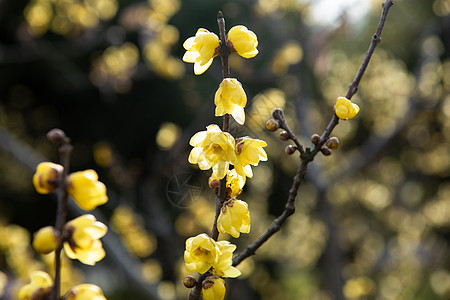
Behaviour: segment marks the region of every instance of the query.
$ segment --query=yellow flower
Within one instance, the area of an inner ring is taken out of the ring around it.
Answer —
[[[231,28],[228,33],[227,38],[227,43],[232,52],[236,53],[245,58],[251,58],[257,55],[259,51],[255,48],[258,46],[258,42],[257,37],[255,33],[247,29],[247,27],[240,25]]]
[[[67,223],[64,227],[64,231],[67,236],[67,241],[64,242],[64,248],[68,257],[72,259],[77,259],[81,262],[88,265],[92,265],[104,258],[105,254],[100,238],[106,234],[107,230],[106,225],[96,220],[96,218],[92,215],[83,215]]]
[[[242,87],[241,83],[235,78],[225,78],[221,83],[218,89],[215,94],[215,97],[214,101],[216,106],[215,113],[216,116],[221,116],[225,114],[231,114],[236,121],[238,123],[242,125],[245,121],[245,117],[244,108],[247,102],[247,98],[245,92]]]
[[[221,233],[227,233],[231,235],[236,238],[240,237],[240,233],[248,233],[250,230],[250,217],[247,203],[243,201],[233,198],[225,202],[220,212],[217,222],[218,231]]]
[[[183,43],[183,47],[187,50],[183,57],[183,61],[190,63],[194,63],[194,72],[197,76],[203,73],[208,69],[212,62],[214,57],[216,57],[219,53],[220,41],[217,35],[214,34],[205,29],[199,28],[195,36],[189,38]]]
[[[213,275],[214,276],[209,276],[203,281],[202,286],[202,299],[205,300],[223,300],[225,295],[226,290],[225,287],[225,281],[217,276]]]
[[[213,267],[213,274],[222,277],[226,277],[233,278],[237,277],[242,274],[238,269],[232,266],[232,257],[233,253],[237,246],[227,241],[220,241],[216,243],[219,248],[221,253],[220,253],[218,261]]]
[[[40,300],[49,299],[49,297],[52,292],[53,282],[51,278],[47,273],[40,271],[33,271],[30,276],[31,282],[20,289],[18,295],[18,300]]]
[[[236,142],[236,155],[238,163],[234,165],[237,173],[243,176],[252,177],[253,173],[250,165],[258,166],[259,161],[267,161],[267,155],[262,147],[267,146],[266,142],[262,140],[249,138],[250,137],[241,137]]]
[[[74,172],[68,176],[67,181],[67,190],[69,194],[75,201],[79,207],[85,210],[92,210],[108,201],[108,198],[106,194],[106,186],[102,182],[98,181],[98,177],[97,173],[93,170],[86,170],[84,171]]]
[[[50,226],[46,226],[38,230],[34,235],[33,244],[33,248],[39,253],[43,254],[47,254],[52,252],[56,250],[59,245],[60,241],[60,236],[54,227]]]
[[[200,169],[203,170],[213,169],[213,174],[221,180],[227,173],[230,163],[234,164],[237,163],[235,151],[235,141],[232,135],[226,132],[222,132],[218,125],[213,125],[207,126],[207,131],[202,131],[195,134],[190,141],[190,145],[194,147],[191,151],[189,157],[189,162],[193,164],[198,164]]]
[[[58,186],[59,181],[64,169],[61,165],[49,162],[42,162],[37,166],[36,171],[33,177],[33,183],[35,188],[38,193],[43,194],[47,194],[55,190]]]
[[[339,118],[343,120],[350,119],[356,116],[360,110],[359,106],[353,103],[348,99],[344,97],[338,97],[334,109],[336,114]]]
[[[184,253],[185,266],[188,272],[198,272],[202,274],[208,271],[211,267],[217,263],[220,251],[215,241],[206,234],[203,233],[196,236],[190,238],[186,240],[186,249]]]
[[[66,300],[106,300],[101,289],[97,286],[93,284],[81,284],[71,288],[66,294],[64,298]]]

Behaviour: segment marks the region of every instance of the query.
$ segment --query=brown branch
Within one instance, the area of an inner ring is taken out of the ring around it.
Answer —
[[[57,191],[57,210],[55,228],[61,238],[63,235],[63,228],[67,214],[67,208],[68,194],[66,188],[66,179],[68,175],[70,162],[70,157],[73,147],[70,143],[70,139],[66,136],[64,132],[58,129],[52,129],[47,135],[48,139],[53,143],[60,144],[59,150],[61,163],[64,169],[64,171],[60,179]],[[63,246],[62,240],[55,252],[55,270],[54,287],[52,297],[53,300],[57,300],[60,296],[61,278],[61,253]]]
[[[300,152],[301,164],[293,181],[286,204],[285,209],[282,213],[271,225],[266,232],[250,245],[246,249],[233,259],[233,266],[236,266],[249,256],[254,255],[257,249],[261,246],[273,235],[280,230],[287,218],[295,212],[295,201],[299,188],[305,177],[308,164],[313,160],[329,137],[332,132],[339,122],[339,118],[334,114],[327,127],[323,133],[319,141],[312,151],[307,148],[303,153],[300,143],[297,144],[295,136],[288,128],[283,116],[281,109],[275,109],[272,116],[280,122],[280,126],[288,132]],[[346,97],[349,99],[356,93],[360,82],[369,63],[376,46],[381,42],[381,33],[385,23],[388,11],[393,4],[393,0],[387,0],[382,5],[383,9],[377,29],[373,37],[365,58],[358,72],[350,86]]]

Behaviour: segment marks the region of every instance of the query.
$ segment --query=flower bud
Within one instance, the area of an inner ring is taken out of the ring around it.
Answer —
[[[279,136],[281,140],[286,141],[288,141],[290,138],[289,133],[286,131],[282,131],[284,132],[281,132]]]
[[[183,279],[183,283],[186,288],[193,288],[196,284],[197,282],[195,278],[191,276],[187,276]]]
[[[283,110],[280,108],[275,108],[272,112],[272,117],[275,119],[280,120],[278,119],[283,118]]]
[[[339,141],[337,137],[331,137],[331,138],[327,140],[326,145],[326,146],[332,150],[334,150],[338,149],[339,145]]]
[[[210,188],[214,189],[214,190],[219,188],[220,182],[220,180],[212,177],[210,177],[208,181],[208,183],[210,187]]]
[[[316,145],[320,142],[320,136],[317,134],[313,134],[311,137],[311,141]]]
[[[57,189],[59,183],[60,177],[62,174],[64,169],[61,165],[49,162],[42,162],[37,166],[36,171],[33,177],[33,183],[35,188],[38,193],[43,194],[47,194]]]
[[[280,128],[280,125],[278,120],[273,119],[269,119],[266,123],[266,129],[271,132],[274,132]]]
[[[296,149],[297,148],[292,145],[288,145],[285,149],[285,153],[289,155],[291,155],[295,153]]]
[[[56,250],[59,245],[60,241],[60,235],[53,226],[47,226],[38,230],[34,235],[33,244],[33,248],[39,253],[43,254],[47,254],[52,252]]]
[[[329,148],[325,147],[323,147],[319,150],[321,151],[323,155],[328,156],[332,154],[332,152]]]
[[[56,128],[51,130],[47,133],[47,138],[51,143],[56,144],[61,144],[68,141],[68,139],[66,135],[61,129]]]

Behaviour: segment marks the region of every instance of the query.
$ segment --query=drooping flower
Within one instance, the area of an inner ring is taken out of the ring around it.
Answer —
[[[79,207],[85,210],[93,210],[98,206],[104,204],[109,200],[106,194],[106,186],[102,182],[98,181],[98,177],[97,173],[93,170],[86,170],[84,171],[74,172],[68,176],[67,181],[67,190],[69,194],[75,201]]]
[[[49,299],[50,294],[52,293],[53,281],[50,276],[46,273],[41,271],[33,271],[30,275],[31,282],[20,289],[18,295],[18,300],[40,300]]]
[[[43,254],[47,254],[52,252],[56,250],[59,245],[60,241],[60,236],[58,232],[54,227],[50,226],[46,226],[38,230],[34,235],[33,244],[33,248],[39,253]]]
[[[207,126],[207,131],[202,131],[197,133],[191,138],[190,145],[194,147],[191,151],[189,157],[189,162],[193,164],[198,164],[200,169],[205,170],[212,168],[214,176],[217,176],[220,180],[226,175],[229,168],[230,163],[234,164],[237,163],[235,151],[235,141],[232,135],[227,132],[222,132],[218,125],[211,125]]]
[[[42,162],[37,166],[36,171],[33,177],[33,183],[35,188],[38,193],[43,194],[47,194],[53,191],[58,187],[59,181],[64,169],[61,165],[49,162]]]
[[[257,166],[260,161],[267,161],[267,155],[263,148],[268,145],[265,141],[257,139],[253,139],[249,137],[243,137],[236,140],[236,145],[235,147],[236,151],[236,155],[238,163],[234,165],[237,173],[243,176],[252,177],[253,173],[250,165]]]
[[[72,259],[77,259],[81,262],[88,265],[92,265],[104,258],[105,254],[100,238],[106,234],[107,230],[107,226],[99,221],[92,215],[89,214],[78,217],[67,223],[64,227],[65,242],[64,243],[64,249],[68,257]]]
[[[256,34],[248,29],[248,28],[242,25],[238,25],[231,28],[228,33],[227,38],[227,44],[231,51],[232,52],[236,53],[245,58],[251,58],[257,55],[259,51],[255,48],[258,46],[258,42]]]
[[[189,272],[198,272],[202,274],[208,271],[211,267],[217,263],[220,250],[215,241],[206,234],[203,233],[196,236],[190,238],[186,240],[186,249],[184,253],[184,257],[186,269]]]
[[[338,97],[334,108],[336,114],[339,118],[343,120],[350,119],[356,116],[358,113],[360,109],[358,105],[353,103],[348,99],[344,97]]]
[[[189,38],[183,43],[183,47],[187,50],[183,57],[183,61],[190,63],[194,63],[194,72],[197,76],[203,73],[209,68],[214,58],[219,54],[220,41],[217,35],[208,31],[207,29],[199,28],[195,36]]]
[[[239,175],[234,168],[233,170],[228,170],[226,177],[226,183],[227,197],[230,198],[234,198],[241,194],[244,186],[246,182],[246,176]],[[219,183],[220,178],[213,176],[211,176],[208,181],[211,188],[215,189],[217,194],[218,191]]]
[[[236,238],[240,237],[240,233],[248,233],[250,230],[250,217],[247,203],[238,199],[232,198],[224,203],[223,207],[221,209],[217,222],[217,228],[220,233],[227,233],[231,235]]]
[[[64,298],[64,300],[106,300],[106,299],[101,289],[97,286],[93,284],[81,284],[71,288],[66,294]]]
[[[202,299],[205,300],[222,300],[224,299],[226,290],[225,285],[225,281],[221,278],[217,276],[213,275],[209,276],[203,281],[202,286]]]
[[[231,114],[236,121],[238,123],[242,125],[245,121],[245,117],[244,108],[247,102],[247,97],[243,89],[241,83],[237,79],[233,78],[225,78],[221,83],[218,89],[215,94],[215,98],[214,101],[216,106],[215,113],[216,116],[221,116],[225,114]]]
[[[237,246],[227,241],[219,241],[215,243],[219,246],[220,253],[218,261],[213,267],[213,274],[222,277],[235,278],[242,274],[238,269],[232,266],[232,257],[233,253]]]

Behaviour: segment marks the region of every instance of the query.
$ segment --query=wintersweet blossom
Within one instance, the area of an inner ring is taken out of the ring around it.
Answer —
[[[50,276],[46,273],[41,271],[33,271],[30,275],[31,282],[20,289],[18,295],[18,300],[41,300],[48,299],[52,291],[53,281]]]
[[[202,274],[208,271],[211,267],[217,263],[220,250],[215,241],[210,237],[204,233],[190,238],[186,240],[186,249],[184,253],[185,266],[188,272],[198,272]]]
[[[225,285],[225,281],[221,278],[217,276],[213,275],[209,276],[203,281],[202,286],[202,299],[205,300],[222,300],[224,299],[226,290]]]
[[[248,233],[250,230],[250,216],[247,203],[237,199],[233,198],[225,202],[221,210],[217,222],[217,228],[220,233],[227,233],[231,235],[235,238],[239,237],[241,232],[244,233]]]
[[[46,226],[38,230],[34,235],[33,244],[33,248],[39,253],[43,254],[47,254],[52,252],[56,250],[59,245],[60,241],[60,237],[58,231],[54,227],[50,226]]]
[[[242,125],[245,121],[245,117],[244,108],[247,102],[247,97],[243,89],[241,83],[237,79],[233,78],[224,78],[220,85],[218,89],[215,94],[215,97],[214,101],[216,106],[215,113],[216,116],[221,116],[225,114],[231,114],[236,121],[238,123]]]
[[[236,140],[236,147],[235,145],[236,152],[236,156],[238,163],[233,165],[238,173],[243,176],[252,177],[253,173],[250,165],[257,166],[260,161],[267,161],[267,155],[262,147],[268,146],[265,141],[257,139],[253,139],[249,137],[243,137]]]
[[[190,63],[194,63],[194,73],[197,75],[204,73],[209,67],[212,63],[213,59],[219,54],[220,41],[217,35],[203,28],[199,28],[195,36],[189,38],[183,43],[183,47],[187,50],[182,59],[186,62]]]
[[[232,257],[233,253],[237,246],[227,241],[218,241],[216,243],[220,250],[220,254],[217,263],[213,267],[213,274],[222,277],[235,278],[242,274],[238,269],[232,266]]]
[[[350,119],[356,116],[358,113],[360,109],[358,105],[353,103],[348,99],[344,97],[338,97],[334,108],[336,114],[339,118],[343,120]]]
[[[49,162],[43,162],[39,164],[36,169],[36,172],[33,177],[33,183],[35,188],[38,193],[43,194],[47,194],[55,190],[58,186],[59,181],[64,169],[61,165]]]
[[[241,56],[245,58],[251,58],[257,55],[259,51],[255,48],[258,46],[258,42],[257,37],[255,33],[249,30],[244,25],[239,25],[231,28],[228,33],[227,38],[227,43],[229,48],[231,48],[231,52],[235,52]]]
[[[65,236],[67,236],[67,241],[64,242],[64,249],[68,257],[72,259],[77,259],[81,262],[88,265],[92,265],[104,258],[105,254],[100,238],[106,234],[107,230],[107,226],[99,221],[92,215],[88,214],[89,215],[83,215],[74,219],[66,224],[64,228]]]
[[[97,286],[93,284],[81,284],[71,288],[66,294],[64,298],[64,300],[88,300],[86,299],[93,300],[106,300],[106,299],[101,289]]]
[[[109,200],[106,194],[106,186],[102,182],[98,181],[98,177],[97,173],[93,170],[86,170],[84,171],[74,172],[68,176],[67,181],[67,190],[69,194],[75,201],[79,207],[85,210],[93,210],[98,206],[104,204]]]
[[[227,132],[222,132],[218,125],[208,125],[206,131],[202,131],[195,134],[190,141],[190,145],[194,147],[191,151],[189,157],[189,162],[193,164],[198,164],[201,170],[207,170],[212,168],[214,176],[217,176],[220,180],[226,175],[229,168],[230,163],[234,164],[237,163],[235,151],[235,141],[232,135]]]

